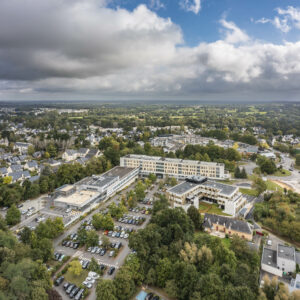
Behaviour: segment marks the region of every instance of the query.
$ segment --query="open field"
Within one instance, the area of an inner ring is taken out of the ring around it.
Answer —
[[[244,188],[239,188],[239,191],[243,194],[249,195],[252,196],[257,196],[257,194],[256,190],[252,189]]]
[[[225,213],[215,204],[210,204],[202,201],[200,202],[199,203],[199,209],[200,213],[207,213],[221,215],[227,216],[229,215]]]
[[[68,271],[66,272],[64,276],[66,281],[74,284],[77,286],[79,286],[86,278],[88,274],[88,270],[82,270],[82,272],[79,276],[75,276]]]

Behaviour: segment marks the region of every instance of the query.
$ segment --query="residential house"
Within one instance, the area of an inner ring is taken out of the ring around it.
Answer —
[[[37,171],[39,168],[38,163],[35,161],[30,161],[28,162],[24,165],[24,169],[26,169],[33,172],[33,171]]]
[[[206,213],[204,217],[204,223],[203,225],[206,231],[210,233],[220,233],[224,235],[228,234],[230,236],[236,235],[240,237],[249,241],[251,241],[252,240],[253,232],[251,225],[247,222],[239,220],[234,218],[217,215],[212,214],[208,214]]]
[[[28,150],[28,147],[32,145],[29,143],[20,142],[16,142],[14,146],[14,149],[19,151],[19,153],[23,154],[27,154]]]

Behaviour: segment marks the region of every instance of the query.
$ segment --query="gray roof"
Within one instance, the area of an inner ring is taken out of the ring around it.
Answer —
[[[3,174],[7,174],[8,172],[7,168],[3,167],[4,168],[0,168],[0,173]]]
[[[295,253],[296,259],[296,263],[300,265],[300,252],[296,251]]]
[[[31,167],[37,168],[38,166],[37,162],[35,161],[29,161],[27,164],[29,168],[33,168]]]
[[[277,251],[264,247],[262,255],[262,264],[265,264],[275,268],[277,268]]]
[[[115,166],[117,167],[115,167],[103,174],[103,176],[118,176],[120,179],[127,175],[134,170],[135,170],[135,168],[125,167]]]
[[[11,165],[10,167],[13,172],[21,171],[22,170],[22,166],[20,165]]]
[[[196,183],[185,181],[169,189],[169,192],[174,193],[180,195],[184,194],[193,189],[195,187],[200,185],[197,183]]]
[[[280,244],[278,244],[278,249],[277,253],[278,257],[290,260],[295,261],[295,248],[293,247],[287,246]]]
[[[220,193],[226,195],[230,195],[236,191],[237,187],[221,183],[209,180],[206,181],[200,184],[203,186],[212,187],[210,188],[218,189]]]
[[[41,175],[35,175],[37,176],[33,176],[30,178],[29,179],[30,182],[34,182],[38,180],[39,180],[40,176]]]
[[[213,224],[219,224],[225,226],[227,229],[242,232],[248,234],[252,234],[252,231],[250,226],[248,222],[243,221],[233,218],[218,215],[210,214],[205,213],[204,220],[204,227],[208,228],[212,228]]]

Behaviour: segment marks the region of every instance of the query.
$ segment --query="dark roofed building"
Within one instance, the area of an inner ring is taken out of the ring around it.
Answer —
[[[252,240],[252,229],[249,223],[244,221],[239,220],[234,218],[217,215],[212,214],[208,214],[206,213],[204,217],[204,223],[203,225],[206,231],[213,233],[227,234],[231,236],[235,234],[242,238],[249,240]]]

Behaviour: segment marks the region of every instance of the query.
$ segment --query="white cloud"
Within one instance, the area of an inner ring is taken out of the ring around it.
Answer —
[[[278,16],[276,16],[272,19],[262,18],[256,21],[255,23],[259,23],[264,24],[269,23],[273,25],[278,29],[284,33],[288,33],[293,27],[300,29],[300,8],[296,8],[288,5],[287,9],[277,8],[276,11],[278,14]]]
[[[196,14],[198,14],[200,12],[201,8],[201,0],[180,0],[179,5],[180,3],[181,8],[185,10],[185,11],[192,12]]]
[[[226,42],[235,44],[233,43],[247,42],[249,39],[248,35],[234,24],[233,22],[229,22],[224,19],[221,19],[220,22],[222,26],[226,29],[225,40]]]
[[[263,96],[288,99],[300,94],[300,42],[286,43],[279,45],[253,40],[234,23],[223,19],[219,22],[223,28],[224,37],[214,42],[200,44],[194,47],[190,47],[184,44],[181,29],[169,19],[160,17],[144,5],[140,5],[133,12],[118,8],[114,10],[91,0],[84,2],[77,0],[54,0],[50,1],[30,0],[25,3],[18,0],[1,0],[0,5],[0,99],[158,99],[162,98],[169,99],[233,99],[244,96],[252,99]]]
[[[158,10],[165,7],[165,6],[162,2],[161,0],[150,0],[149,5],[150,8],[156,10]]]

